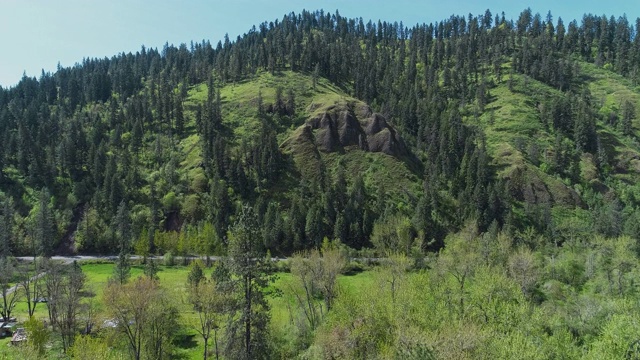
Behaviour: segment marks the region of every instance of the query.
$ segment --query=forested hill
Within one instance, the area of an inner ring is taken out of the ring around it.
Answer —
[[[560,243],[584,234],[640,237],[640,154],[638,112],[640,105],[640,18],[632,25],[627,18],[585,15],[578,23],[535,14],[527,9],[514,21],[500,15],[454,16],[437,23],[407,27],[402,24],[351,19],[321,11],[286,15],[282,19],[260,25],[233,41],[227,38],[214,46],[206,41],[141,51],[102,59],[85,59],[79,64],[34,78],[24,76],[16,86],[0,90],[0,234],[3,253],[25,254],[134,252],[138,253],[219,254],[225,251],[227,229],[242,204],[254,206],[262,224],[264,249],[278,256],[318,246],[326,236],[352,247],[434,250],[442,247],[445,236],[475,222],[480,233],[506,232],[522,244]]]

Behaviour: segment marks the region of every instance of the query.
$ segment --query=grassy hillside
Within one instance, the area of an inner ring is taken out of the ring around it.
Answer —
[[[579,25],[532,14],[528,8],[514,22],[487,12],[479,16],[454,16],[441,22],[404,28],[399,23],[366,22],[320,11],[290,14],[213,48],[209,42],[95,59],[36,78],[24,77],[15,88],[0,89],[0,259],[5,264],[0,274],[18,274],[4,261],[14,255],[48,256],[58,253],[136,254],[173,256],[200,255],[246,255],[258,264],[266,256],[309,255],[291,268],[324,282],[344,268],[329,254],[339,248],[355,258],[378,258],[380,268],[338,280],[343,288],[334,299],[329,285],[310,285],[293,295],[294,277],[284,273],[276,283],[271,314],[244,326],[266,326],[273,338],[258,342],[265,357],[358,359],[493,358],[631,358],[637,350],[635,301],[640,263],[640,55],[639,21],[633,27],[626,18],[585,15]],[[184,269],[164,268],[159,281],[169,285],[173,303],[184,305]],[[201,344],[188,331],[178,334],[176,355],[192,358]],[[111,265],[89,265],[85,268],[99,295]],[[224,356],[254,358],[251,347],[232,341]],[[229,278],[243,278],[248,267],[235,264]],[[314,321],[314,303],[323,301],[321,322]],[[267,289],[257,275],[255,296]],[[310,300],[294,309],[303,291]],[[119,348],[107,336],[101,345]],[[233,309],[222,309],[229,316],[241,316]],[[185,309],[183,321],[194,315]]]
[[[576,209],[586,207],[593,195],[622,196],[633,189],[640,179],[640,169],[638,160],[640,145],[637,140],[640,129],[640,87],[634,85],[627,79],[611,71],[586,62],[577,61],[575,66],[580,70],[580,76],[574,80],[573,88],[589,90],[597,114],[596,131],[610,165],[605,172],[597,167],[596,155],[584,154],[580,155],[578,177],[571,178],[553,171],[550,165],[555,152],[559,151],[556,141],[557,131],[544,118],[544,107],[555,98],[563,96],[562,92],[541,82],[521,74],[511,74],[510,78],[504,77],[499,81],[494,77],[490,78],[489,97],[488,102],[479,116],[473,115],[477,104],[468,104],[465,122],[469,125],[479,128],[485,136],[488,151],[492,159],[491,165],[497,177],[517,181],[520,187],[531,187],[537,202],[549,202],[555,207],[565,208],[553,212],[562,218],[577,216]],[[612,115],[619,120],[622,115],[622,103],[629,101],[635,105],[635,116],[633,120],[633,136],[624,136],[619,126],[608,121]],[[575,146],[572,141],[567,146]]]
[[[636,140],[640,125],[637,113],[633,123],[634,136],[624,136],[617,126],[606,121],[612,112],[620,118],[622,102],[628,100],[636,104],[636,113],[640,107],[640,90],[622,76],[589,63],[577,61],[581,76],[573,80],[574,89],[589,89],[597,117],[596,131],[610,164],[606,171],[597,167],[595,154],[581,154],[577,160],[576,178],[555,171],[551,164],[556,151],[558,131],[544,117],[545,107],[556,98],[563,96],[561,91],[525,75],[515,73],[501,78],[488,77],[488,98],[485,107],[478,113],[477,103],[469,103],[462,109],[465,125],[480,130],[486,142],[493,177],[512,182],[514,199],[510,206],[524,226],[531,221],[523,210],[528,202],[536,204],[550,204],[558,224],[575,215],[593,201],[593,194],[601,196],[610,192],[622,197],[640,181],[640,146]],[[268,115],[268,125],[275,133],[282,152],[289,160],[281,175],[263,194],[287,205],[300,182],[332,182],[338,167],[345,169],[348,184],[353,184],[356,177],[362,176],[366,186],[374,195],[378,191],[385,192],[389,206],[410,215],[417,200],[421,197],[422,164],[404,157],[364,151],[352,146],[346,151],[327,152],[302,139],[306,136],[316,139],[319,129],[304,136],[304,125],[328,112],[338,109],[367,107],[365,103],[348,95],[344,89],[323,78],[318,78],[315,85],[311,75],[285,70],[274,74],[264,71],[240,81],[214,85],[221,98],[223,133],[230,146],[231,157],[244,144],[250,143],[259,135],[262,123],[258,115],[258,104],[268,109],[275,104],[277,89],[285,99],[290,91],[295,98],[295,114],[291,116]],[[180,151],[177,172],[188,186],[179,197],[196,196],[204,186],[202,142],[195,125],[196,109],[206,103],[208,89],[204,82],[190,88],[184,103],[188,129],[176,148]],[[561,143],[570,149],[576,146],[570,139]],[[509,64],[504,64],[503,72],[509,71]]]
[[[385,188],[399,207],[409,206],[407,196],[415,196],[419,188],[421,174],[418,167],[402,158],[379,153],[368,152],[353,148],[346,152],[320,152],[314,147],[290,145],[293,137],[302,130],[300,126],[310,119],[320,116],[330,109],[345,107],[349,104],[357,106],[367,106],[363,102],[355,99],[345,93],[345,89],[340,88],[324,78],[319,78],[314,86],[312,76],[290,71],[284,71],[274,74],[264,72],[245,80],[235,83],[227,84],[219,88],[222,106],[222,120],[227,132],[229,142],[236,148],[244,142],[248,142],[259,133],[261,122],[257,115],[258,102],[261,97],[263,106],[267,107],[275,103],[277,88],[281,89],[285,98],[290,90],[295,95],[295,115],[291,117],[283,117],[271,116],[269,124],[277,134],[277,138],[283,152],[293,160],[293,166],[287,168],[285,173],[270,194],[281,199],[290,191],[294,191],[290,184],[301,180],[310,181],[318,181],[327,175],[329,180],[339,163],[346,169],[347,183],[352,184],[356,176],[363,176],[367,187],[372,189]],[[180,147],[183,151],[182,171],[193,177],[199,172],[198,166],[202,161],[201,151],[195,144],[199,139],[199,135],[193,134],[181,140]],[[207,97],[207,84],[200,84],[189,89],[189,96],[185,102],[188,118],[193,122],[196,106],[205,102]]]
[[[226,232],[242,204],[257,207],[263,223],[270,207],[269,221],[278,224],[264,239],[277,238],[271,250],[287,254],[318,245],[323,237],[337,237],[354,248],[370,247],[374,224],[385,223],[393,212],[411,222],[412,234],[439,250],[447,233],[459,231],[467,220],[478,222],[481,233],[492,225],[519,233],[531,227],[549,237],[550,214],[571,214],[586,210],[595,220],[611,204],[622,213],[621,221],[633,229],[631,218],[640,217],[640,147],[638,143],[640,111],[638,26],[623,18],[586,15],[581,23],[569,25],[525,10],[515,22],[486,12],[479,16],[454,16],[436,24],[420,24],[404,30],[396,23],[370,23],[320,11],[289,15],[215,47],[206,42],[95,59],[36,78],[24,77],[16,87],[0,90],[0,202],[7,207],[12,250],[18,254],[34,253],[33,238],[51,253],[83,252],[113,253],[122,237],[122,220],[132,226],[129,251],[224,252]],[[210,227],[215,228],[215,245],[201,243]],[[601,224],[613,231],[604,235],[620,235],[623,226]],[[159,247],[155,235],[164,239]]]

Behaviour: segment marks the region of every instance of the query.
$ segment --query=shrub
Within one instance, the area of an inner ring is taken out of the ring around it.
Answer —
[[[171,252],[170,251],[164,254],[164,265],[167,266],[175,266],[175,258]]]

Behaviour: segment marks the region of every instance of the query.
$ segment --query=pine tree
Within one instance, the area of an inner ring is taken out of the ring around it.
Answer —
[[[286,111],[286,107],[285,102],[283,98],[283,91],[282,87],[277,87],[276,89],[274,107],[273,106],[274,113],[275,113],[280,116],[281,116],[285,115]]]
[[[50,205],[51,196],[47,188],[43,188],[40,193],[36,212],[34,218],[32,239],[33,243],[33,251],[34,255],[41,255],[47,257],[51,256],[56,242],[56,233],[53,212]]]
[[[124,252],[128,253],[130,251],[132,235],[131,232],[131,224],[130,215],[126,204],[123,199],[118,206],[116,214],[113,221],[114,222],[113,226],[116,237],[118,240],[118,248],[120,252]]]
[[[177,99],[176,105],[175,108],[175,122],[174,120],[175,128],[175,132],[178,137],[180,137],[183,135],[184,131],[185,122],[183,108],[182,99]]]
[[[316,205],[312,205],[309,209],[307,213],[305,228],[305,232],[307,239],[310,243],[309,245],[313,246],[314,249],[319,249],[324,234],[322,227],[322,219],[321,208]]]
[[[318,80],[320,71],[319,64],[320,63],[316,63],[312,74],[312,86],[313,90],[316,90]]]
[[[292,201],[292,204],[289,210],[288,218],[289,218],[289,234],[288,238],[291,238],[292,244],[292,250],[296,251],[304,249],[305,239],[306,215],[302,201],[299,197],[295,197]]]
[[[112,276],[110,280],[121,285],[126,284],[131,276],[130,272],[131,270],[131,264],[129,254],[121,250],[116,260],[115,265]]]
[[[597,144],[596,163],[601,174],[604,175],[608,173],[609,167],[608,155],[605,148],[602,143],[600,136],[598,136],[597,139]]]
[[[222,239],[225,237],[228,226],[228,221],[232,210],[231,203],[228,192],[228,187],[226,181],[213,178],[211,185],[211,190],[209,196],[209,213],[208,218],[213,223],[218,239]]]
[[[189,273],[187,278],[187,282],[189,285],[189,287],[193,287],[198,285],[205,277],[203,271],[202,265],[200,261],[195,261],[191,264]]]
[[[577,100],[576,108],[574,111],[574,119],[575,117],[573,134],[577,152],[595,152],[596,138],[595,120],[591,110],[588,98],[588,94],[585,93],[581,98]]]
[[[12,252],[13,234],[13,218],[12,203],[11,199],[5,199],[2,202],[2,212],[0,215],[0,258],[5,258],[11,256]]]
[[[153,280],[158,281],[159,279],[157,274],[159,270],[158,267],[157,262],[153,259],[148,259],[145,264],[143,274],[147,277]]]
[[[290,116],[295,116],[296,105],[294,92],[292,88],[289,88],[287,92],[286,111],[286,113]]]
[[[622,131],[624,135],[628,136],[633,134],[633,130],[632,123],[635,118],[636,118],[636,114],[635,107],[631,101],[627,100],[623,103],[622,111],[623,109],[623,114],[621,123]]]
[[[225,350],[227,357],[238,359],[269,359],[267,340],[267,327],[269,320],[269,305],[265,297],[264,290],[273,279],[270,274],[270,259],[265,258],[265,254],[261,253],[262,243],[257,216],[251,207],[244,206],[239,213],[236,221],[229,231],[229,267],[231,275],[230,279],[236,292],[237,300],[229,311],[236,316],[230,316],[226,331],[228,339]]]

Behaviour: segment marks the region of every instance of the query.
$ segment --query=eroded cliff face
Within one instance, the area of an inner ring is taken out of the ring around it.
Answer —
[[[329,107],[324,111],[306,121],[284,145],[289,143],[312,142],[320,152],[342,152],[346,150],[355,149],[372,152],[381,152],[391,156],[399,157],[407,155],[408,151],[403,141],[397,132],[381,114],[373,113],[369,107],[365,105],[342,104]]]

